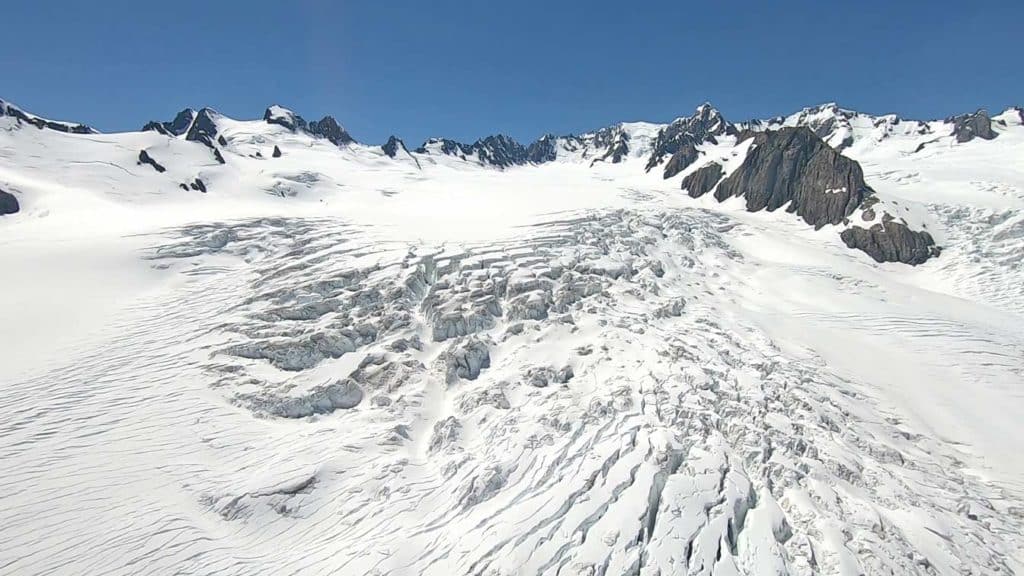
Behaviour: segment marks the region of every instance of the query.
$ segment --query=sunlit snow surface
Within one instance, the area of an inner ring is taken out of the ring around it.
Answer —
[[[1024,574],[1024,467],[1020,438],[1024,416],[1024,131],[1014,124],[990,142],[941,143],[914,155],[915,137],[857,141],[849,150],[882,198],[927,225],[946,250],[924,266],[880,265],[842,245],[834,229],[812,230],[790,213],[744,213],[741,201],[691,200],[658,174],[645,174],[640,154],[616,166],[566,161],[500,171],[438,156],[392,160],[370,146],[337,147],[266,124],[224,120],[227,164],[219,167],[204,146],[151,133],[77,136],[0,125],[0,188],[18,192],[23,213],[0,219],[0,383],[0,574],[642,574]],[[734,169],[744,153],[726,143],[705,151]],[[164,175],[134,161],[143,147],[168,168]],[[209,183],[206,195],[177,187],[199,175]]]

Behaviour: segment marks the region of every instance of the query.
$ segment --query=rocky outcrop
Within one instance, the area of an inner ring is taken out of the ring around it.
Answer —
[[[670,178],[678,174],[694,163],[699,158],[700,153],[693,144],[686,144],[674,153],[669,160],[664,169],[663,177],[666,179]]]
[[[162,134],[173,137],[180,136],[188,131],[193,121],[196,117],[196,112],[190,108],[186,108],[178,113],[171,122],[160,122],[152,121],[148,123],[143,127],[143,131],[156,131]]]
[[[162,173],[166,171],[166,168],[160,164],[154,159],[150,156],[146,150],[142,150],[139,154],[137,164],[140,165],[149,165],[153,167],[158,173]]]
[[[615,164],[619,163],[628,156],[630,149],[630,135],[619,125],[600,129],[593,134],[591,138],[590,146],[596,150],[603,150],[603,152],[592,160],[591,165],[597,162],[609,162]]]
[[[213,148],[218,131],[216,123],[216,118],[220,116],[217,112],[209,108],[204,108],[199,111],[191,125],[186,135],[186,140],[199,142]]]
[[[556,144],[558,139],[554,136],[549,134],[544,136],[532,143],[527,148],[527,161],[534,164],[539,164],[554,161],[557,157],[557,151]]]
[[[518,165],[523,165],[527,163],[527,149],[521,144],[506,135],[492,135],[478,141],[472,145],[473,150],[477,153],[482,163],[502,168]]]
[[[92,128],[83,124],[54,121],[42,118],[25,112],[19,108],[0,99],[0,117],[8,116],[41,129],[48,129],[66,133],[79,134],[92,134],[98,132]]]
[[[279,158],[283,155],[280,149],[277,145],[275,145],[272,153],[272,157],[275,158]]]
[[[455,157],[465,160],[471,159],[475,156],[481,164],[505,169],[512,166],[529,164],[529,156],[527,148],[510,137],[505,135],[492,135],[468,145],[453,140],[434,138],[428,140],[415,152],[423,154],[438,153]]]
[[[711,162],[685,177],[682,181],[682,189],[687,191],[690,197],[697,198],[712,190],[718,183],[721,179],[723,175],[723,170],[721,165],[715,162]]]
[[[865,184],[862,170],[856,162],[843,156],[829,146],[806,127],[798,127],[760,133],[741,166],[719,185],[714,195],[720,202],[735,196],[745,197],[748,211],[775,210],[788,205],[787,211],[796,213],[816,228],[829,224],[839,224],[855,210],[873,191]]]
[[[310,122],[306,131],[312,135],[322,137],[334,144],[339,146],[355,142],[351,136],[333,117],[328,115],[318,121]]]
[[[382,147],[383,152],[388,156],[392,158],[396,157],[399,151],[405,150],[405,146],[402,141],[394,136],[390,136],[387,142]]]
[[[934,240],[928,232],[911,230],[904,224],[887,217],[882,222],[865,229],[856,225],[841,232],[841,239],[850,248],[861,250],[878,262],[899,262],[912,265],[917,265],[940,253],[941,249],[935,245]]]
[[[333,117],[328,115],[318,121],[308,122],[299,115],[283,107],[275,105],[265,109],[264,120],[268,123],[282,126],[295,133],[301,131],[316,137],[325,138],[333,144],[339,146],[355,142],[351,136]]]
[[[991,119],[986,110],[979,110],[972,114],[966,114],[949,118],[945,122],[953,124],[953,133],[958,143],[964,143],[972,140],[977,137],[986,140],[990,140],[997,137],[997,133],[993,131],[991,124]]]
[[[717,143],[717,137],[728,135],[737,136],[738,132],[735,126],[727,122],[717,110],[706,103],[698,107],[694,115],[690,117],[677,119],[659,132],[646,167],[647,172],[659,165],[666,157],[670,158],[678,152],[688,146],[695,147],[706,142]],[[666,178],[671,177],[666,166]]]
[[[20,208],[19,202],[13,194],[0,190],[0,215],[4,215],[13,214],[19,212]]]

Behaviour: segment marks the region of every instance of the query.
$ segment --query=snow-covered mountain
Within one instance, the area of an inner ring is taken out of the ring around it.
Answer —
[[[46,120],[0,100],[0,391],[1,574],[642,574],[1024,574],[1024,464],[1018,439],[1024,415],[1024,116],[1016,107],[993,116],[983,111],[931,121],[867,115],[829,104],[770,119],[734,123],[709,104],[669,123],[622,123],[579,135],[546,135],[528,144],[497,134],[468,144],[437,137],[412,150],[395,135],[382,145],[361,143],[330,115],[315,122],[276,104],[255,120],[235,120],[208,108],[188,109],[135,132],[104,134],[82,124]]]

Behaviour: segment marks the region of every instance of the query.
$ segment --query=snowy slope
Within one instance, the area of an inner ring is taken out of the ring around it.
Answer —
[[[205,143],[170,133],[71,134],[0,116],[0,188],[18,198],[20,212],[0,217],[0,351],[0,451],[6,472],[0,476],[0,573],[7,574],[852,574],[1024,574],[1024,459],[1020,454],[1024,369],[1024,128],[1017,110],[993,117],[997,138],[957,142],[949,122],[896,121],[826,106],[739,129],[809,125],[859,162],[883,210],[933,234],[944,252],[919,266],[878,262],[845,246],[836,231],[859,222],[815,229],[786,211],[747,212],[742,198],[688,197],[679,182],[713,160],[729,175],[742,166],[754,141],[730,132],[696,146],[697,160],[671,179],[647,166],[666,124],[626,123],[582,136],[550,137],[554,156],[503,164],[485,160],[518,158],[516,143],[494,138],[452,148],[439,141],[412,152],[325,137],[280,123],[214,117],[216,133]],[[143,150],[165,170],[138,163]],[[274,107],[272,119],[291,119],[290,111]]]

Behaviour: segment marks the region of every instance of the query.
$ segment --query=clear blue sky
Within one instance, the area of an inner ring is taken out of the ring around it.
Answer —
[[[1024,2],[867,0],[859,2],[784,0],[768,2],[606,1],[325,0],[293,3],[204,1],[59,2],[11,0],[0,11],[0,96],[41,115],[84,122],[106,131],[137,129],[148,119],[170,119],[180,108],[210,106],[236,118],[258,118],[268,104],[282,103],[310,119],[332,113],[359,140],[377,144],[394,132],[414,146],[430,135],[468,140],[501,131],[526,142],[546,132],[579,132],[624,120],[669,121],[708,99],[733,120],[772,116],[830,100],[866,112],[933,118],[984,107],[996,110],[1024,102],[1022,29]]]

